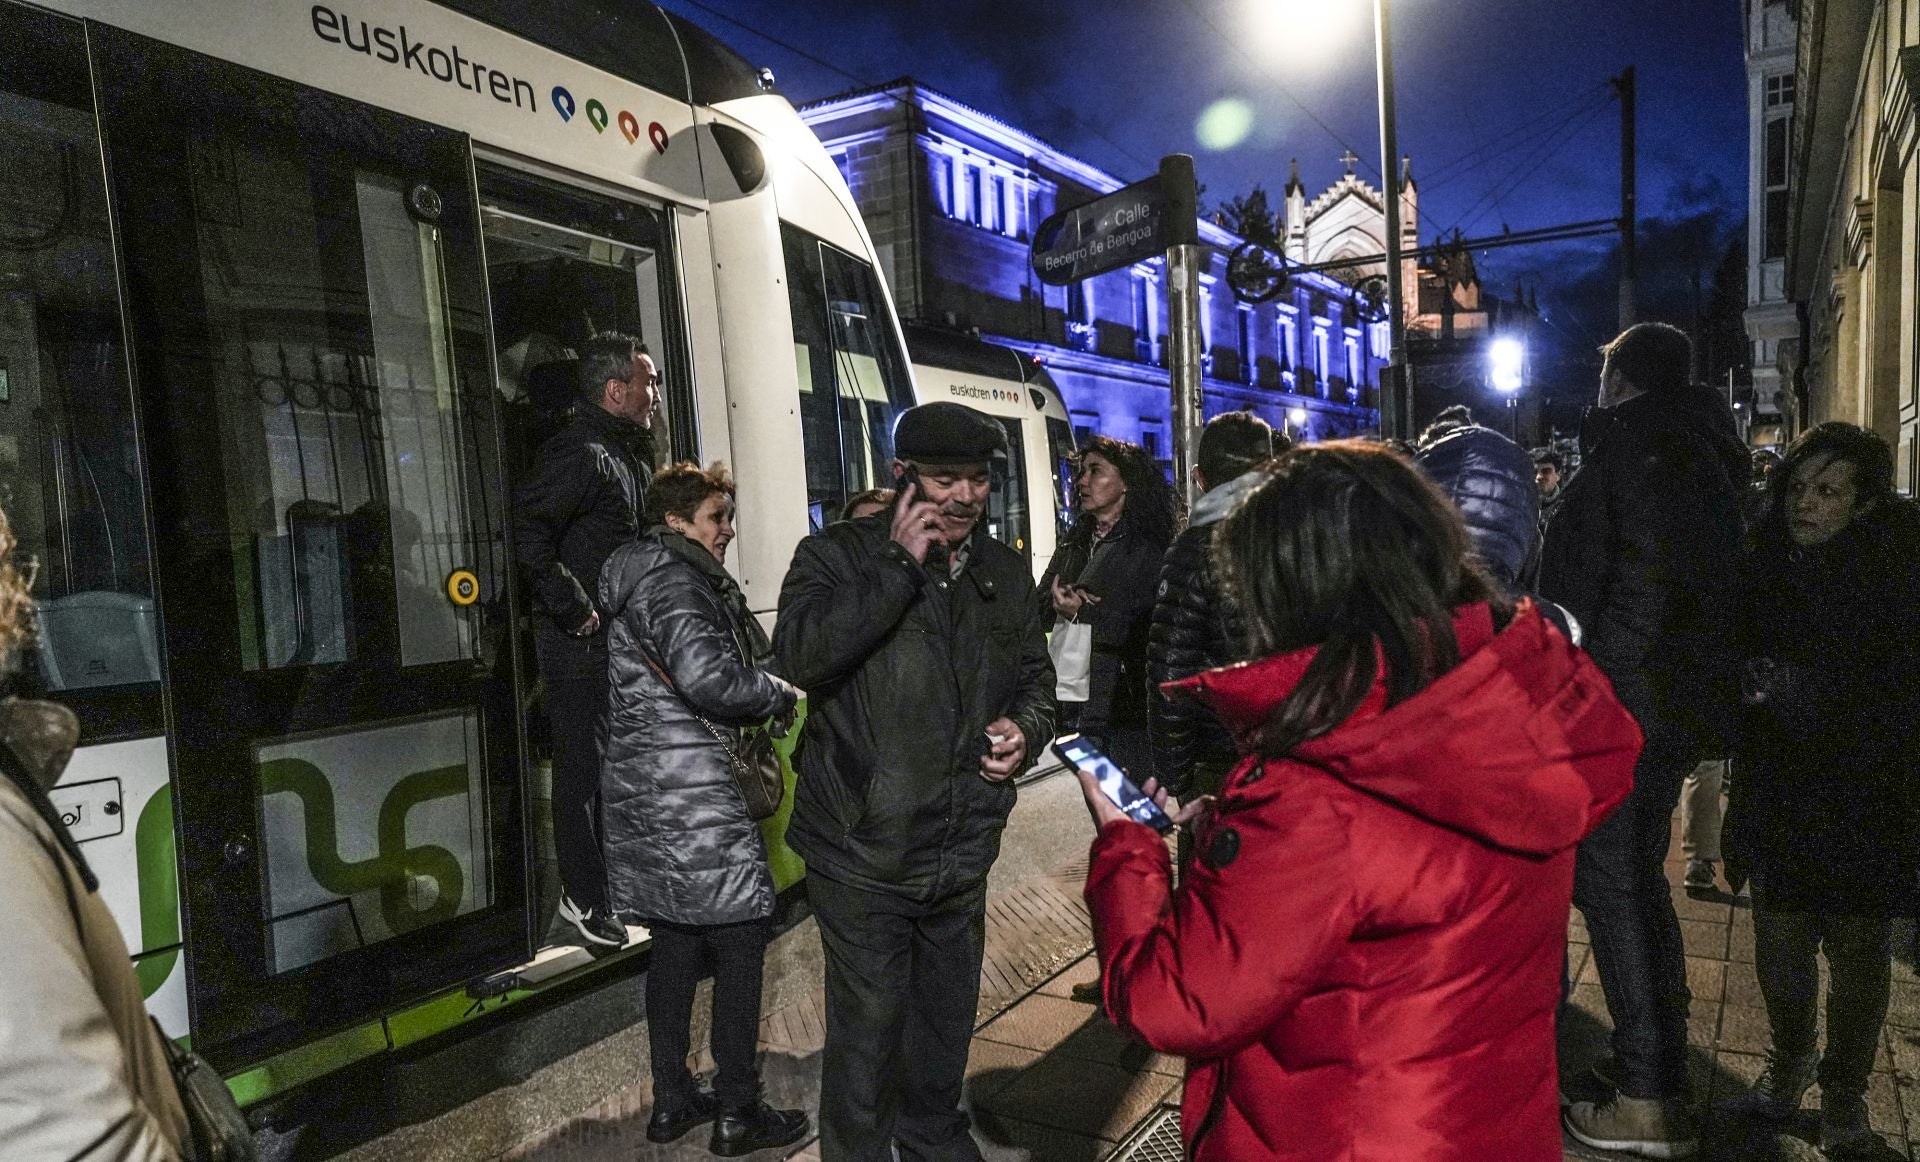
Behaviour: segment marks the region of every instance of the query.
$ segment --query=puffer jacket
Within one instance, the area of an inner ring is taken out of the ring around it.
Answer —
[[[609,706],[600,785],[611,908],[619,915],[689,925],[718,925],[770,917],[775,894],[763,839],[738,790],[722,745],[695,716],[710,720],[736,751],[740,743],[740,728],[792,709],[798,693],[790,684],[751,664],[750,630],[741,620],[744,603],[730,600],[733,581],[705,549],[670,531],[657,528],[611,555],[600,581],[599,601],[609,615]],[[670,690],[648,659],[672,678]]]
[[[102,1158],[138,1162],[170,1162],[181,1157],[187,1134],[186,1118],[158,1034],[150,1021],[120,928],[96,890],[98,885],[45,794],[65,766],[79,731],[71,712],[49,703],[0,702],[0,767],[0,877],[0,981],[0,1155],[24,1159]]]
[[[604,668],[608,611],[602,609],[600,630],[581,639],[572,635],[596,609],[593,597],[605,563],[615,549],[639,536],[651,472],[651,435],[644,429],[594,406],[581,405],[574,420],[540,447],[530,476],[514,491],[512,528],[516,558],[529,586],[535,613],[536,643],[542,670],[553,677],[587,677]]]
[[[1459,509],[1472,539],[1474,551],[1505,593],[1516,594],[1539,546],[1540,496],[1532,456],[1506,437],[1487,427],[1473,425],[1457,429],[1419,449],[1415,461]]]
[[[1106,825],[1094,841],[1086,894],[1093,916],[1106,1010],[1121,1027],[1155,1049],[1190,1060],[1181,1118],[1191,1158],[1204,1162],[1279,1159],[1559,1162],[1561,1155],[1554,1029],[1577,844],[1626,797],[1642,737],[1594,665],[1524,602],[1501,633],[1486,605],[1464,607],[1454,616],[1463,662],[1415,696],[1389,708],[1381,682],[1346,722],[1281,759],[1246,761],[1229,777],[1212,824],[1196,837],[1198,856],[1175,894],[1166,842],[1151,829],[1125,819]],[[1299,683],[1315,653],[1309,650],[1204,673],[1184,683],[1239,733],[1251,730]]]
[[[1149,686],[1149,730],[1156,778],[1177,795],[1187,796],[1196,762],[1229,763],[1236,755],[1232,737],[1210,712],[1192,700],[1169,698],[1160,685],[1238,660],[1245,635],[1237,607],[1227,599],[1212,571],[1211,553],[1214,528],[1264,476],[1250,471],[1209,490],[1194,505],[1188,525],[1169,547],[1163,559],[1149,628],[1146,663]]]
[[[808,692],[808,715],[795,753],[798,778],[788,840],[814,873],[863,889],[929,901],[946,898],[981,881],[997,857],[1002,830],[1016,795],[1012,780],[991,783],[980,775],[987,725],[1004,715],[1022,730],[1031,760],[1052,740],[1054,677],[1029,568],[1021,556],[976,528],[959,577],[923,566],[889,537],[889,512],[834,524],[800,542],[783,584],[774,638],[779,671]]]
[[[1643,725],[1671,724],[1709,740],[1730,735],[1737,701],[1737,656],[1732,644],[1748,459],[1723,396],[1695,384],[1670,396],[1646,394],[1611,408],[1593,408],[1581,428],[1582,464],[1569,480],[1546,533],[1538,588],[1543,596],[1564,606],[1584,629],[1583,644],[1613,683],[1619,698]]]

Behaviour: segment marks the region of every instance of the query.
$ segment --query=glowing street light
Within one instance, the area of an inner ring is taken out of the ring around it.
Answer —
[[[1516,392],[1523,386],[1524,378],[1525,348],[1520,340],[1512,338],[1501,338],[1492,343],[1489,352],[1491,386],[1502,392],[1510,394]]]
[[[1389,356],[1379,389],[1381,429],[1384,436],[1403,438],[1411,436],[1411,401],[1407,393],[1405,334],[1405,290],[1402,277],[1400,160],[1398,147],[1392,48],[1390,0],[1369,0],[1373,22],[1381,154],[1381,171],[1385,217],[1385,250],[1388,297]],[[1270,22],[1268,35],[1280,35],[1297,44],[1311,44],[1329,37],[1339,20],[1352,17],[1353,8],[1325,0],[1272,0],[1278,20]]]
[[[1309,415],[1308,410],[1301,406],[1294,406],[1286,413],[1292,436],[1298,438],[1304,431]]]

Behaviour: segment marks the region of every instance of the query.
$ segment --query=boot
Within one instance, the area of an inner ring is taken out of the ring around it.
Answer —
[[[1805,1093],[1813,1085],[1820,1058],[1817,1052],[1788,1055],[1769,1048],[1766,1067],[1748,1092],[1726,1102],[1721,1108],[1733,1116],[1758,1118],[1778,1122],[1790,1120],[1798,1110]]]
[[[711,1153],[725,1157],[743,1156],[759,1150],[791,1144],[805,1136],[811,1128],[809,1117],[801,1110],[783,1110],[770,1107],[762,1100],[749,1105],[723,1108],[715,1119],[709,1149]]]
[[[1672,1099],[1640,1099],[1617,1094],[1603,1103],[1581,1102],[1567,1108],[1562,1121],[1566,1129],[1576,1140],[1594,1148],[1657,1159],[1691,1158],[1700,1148],[1697,1124],[1682,1102]]]
[[[1882,1142],[1869,1126],[1867,1108],[1862,1096],[1853,1094],[1825,1094],[1823,1086],[1820,1132],[1820,1142],[1823,1153],[1836,1158],[1870,1156],[1880,1153]]]
[[[646,1135],[649,1141],[662,1144],[676,1141],[694,1128],[713,1121],[720,1112],[719,1103],[712,1093],[695,1087],[690,1096],[682,1098],[666,1098],[656,1095],[656,1105],[647,1125]]]

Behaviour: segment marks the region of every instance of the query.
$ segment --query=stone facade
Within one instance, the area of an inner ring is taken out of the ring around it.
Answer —
[[[1783,345],[1789,353],[1799,333],[1798,313],[1786,294],[1785,273],[1788,232],[1791,126],[1795,100],[1795,48],[1797,28],[1790,5],[1782,0],[1746,0],[1748,102],[1750,122],[1750,157],[1747,309],[1743,318],[1750,343],[1755,415],[1748,435],[1757,444],[1777,443],[1782,439],[1781,412],[1790,403],[1780,368]]]
[[[1920,171],[1914,155],[1920,123],[1920,6],[1916,0],[1801,0],[1798,6],[1788,180],[1790,211],[1784,243],[1784,295],[1802,315],[1799,339],[1784,345],[1784,368],[1793,376],[1790,421],[1795,432],[1830,419],[1852,422],[1882,434],[1897,452],[1897,485],[1911,495],[1920,472],[1920,403],[1915,324],[1920,315]],[[1763,11],[1784,6],[1777,0],[1748,0]]]

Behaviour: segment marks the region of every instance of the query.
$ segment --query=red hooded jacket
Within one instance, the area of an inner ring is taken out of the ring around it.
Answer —
[[[1642,734],[1593,663],[1525,604],[1497,636],[1488,606],[1463,607],[1454,619],[1463,662],[1412,698],[1388,710],[1382,682],[1344,724],[1279,760],[1243,762],[1229,778],[1182,890],[1171,893],[1167,844],[1151,829],[1128,820],[1108,824],[1095,839],[1086,894],[1093,915],[1108,1013],[1151,1048],[1190,1059],[1181,1120],[1193,1160],[1275,1159],[1356,1162],[1559,1162],[1561,1155],[1554,1034],[1577,843],[1627,796]],[[1304,675],[1312,650],[1207,672],[1168,687],[1200,696],[1238,736],[1261,722]]]

